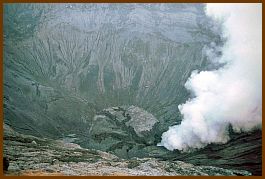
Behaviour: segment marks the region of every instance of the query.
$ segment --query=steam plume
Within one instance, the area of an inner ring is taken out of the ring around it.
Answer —
[[[261,128],[262,118],[262,46],[262,30],[261,26],[262,12],[262,4],[215,4],[207,4],[206,9],[206,14],[210,16],[216,21],[224,21],[224,35],[227,41],[222,50],[223,54],[218,60],[220,62],[226,62],[226,65],[220,69],[213,71],[194,71],[184,86],[193,93],[195,97],[178,106],[183,118],[181,124],[169,128],[169,130],[162,135],[162,141],[158,145],[163,146],[170,150],[179,149],[177,150],[188,151],[195,148],[201,148],[211,143],[226,143],[229,139],[228,127],[230,124],[235,132],[245,132],[250,131],[256,128]]]

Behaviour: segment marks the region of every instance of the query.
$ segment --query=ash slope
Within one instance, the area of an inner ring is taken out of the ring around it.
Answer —
[[[125,4],[121,5],[113,4],[60,4],[56,5],[44,4],[11,4],[5,5],[4,22],[4,102],[5,122],[21,132],[41,136],[55,137],[77,132],[87,135],[86,130],[92,125],[94,116],[103,109],[114,106],[133,105],[142,108],[152,114],[159,120],[159,132],[164,131],[171,125],[180,120],[177,105],[185,101],[189,95],[183,86],[192,70],[206,68],[207,60],[203,52],[204,48],[212,42],[220,43],[220,36],[209,28],[209,24],[203,10],[204,6],[200,4],[158,4],[154,5],[148,4]]]

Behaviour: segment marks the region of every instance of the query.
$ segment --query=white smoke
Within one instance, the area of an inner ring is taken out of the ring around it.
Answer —
[[[183,117],[181,124],[169,128],[169,130],[162,135],[162,141],[157,145],[163,146],[170,150],[179,149],[177,150],[188,151],[194,148],[201,148],[211,143],[226,143],[229,139],[228,127],[230,124],[235,132],[245,132],[250,131],[256,128],[261,128],[262,118],[262,29],[262,4],[215,4],[207,4],[206,14],[210,16],[216,21],[223,21],[224,29],[224,35],[227,41],[223,49],[223,55],[217,60],[228,63],[223,68],[213,71],[204,71],[200,72],[194,71],[184,86],[193,93],[195,98],[189,100],[184,104],[179,105],[178,107]]]

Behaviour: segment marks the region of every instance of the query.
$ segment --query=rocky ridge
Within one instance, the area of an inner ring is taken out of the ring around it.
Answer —
[[[4,175],[27,175],[54,176],[63,175],[86,176],[105,176],[103,175],[112,176],[110,175],[119,176],[165,176],[194,175],[205,176],[209,175],[213,176],[226,175],[252,175],[249,172],[241,170],[232,170],[209,166],[199,166],[179,161],[170,162],[168,161],[164,161],[152,158],[143,158],[121,159],[112,154],[96,150],[81,148],[79,145],[71,143],[65,143],[62,141],[57,141],[45,138],[41,139],[33,136],[20,134],[14,131],[9,127],[5,125],[4,146],[4,154],[10,158],[10,164],[9,169]]]

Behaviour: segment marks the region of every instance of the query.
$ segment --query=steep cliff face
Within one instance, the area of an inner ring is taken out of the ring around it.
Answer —
[[[207,19],[203,10],[204,6],[199,4],[66,4],[9,4],[4,7],[4,99],[5,122],[22,132],[41,136],[62,137],[70,133],[79,133],[86,136],[96,113],[108,107],[126,105],[135,105],[149,112],[158,119],[160,126],[160,132],[166,130],[168,126],[179,120],[178,115],[177,105],[187,99],[188,95],[183,85],[189,76],[192,70],[205,67],[207,60],[203,53],[206,46],[213,41],[218,42],[219,36],[208,28],[206,23]]]

